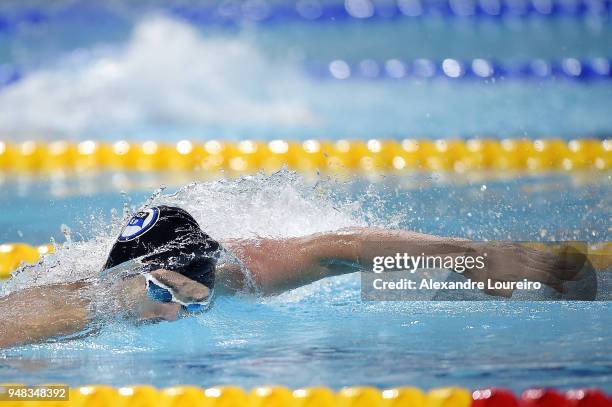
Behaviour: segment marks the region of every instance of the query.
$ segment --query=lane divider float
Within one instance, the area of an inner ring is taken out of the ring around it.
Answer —
[[[525,391],[518,397],[508,390],[497,388],[482,389],[472,392],[460,387],[437,388],[426,392],[414,387],[401,387],[383,390],[371,387],[351,387],[335,392],[326,387],[316,387],[293,390],[279,386],[257,387],[248,392],[236,386],[225,386],[206,388],[191,386],[177,386],[159,390],[153,387],[144,385],[115,388],[108,386],[99,385],[69,388],[69,401],[54,401],[53,405],[88,407],[135,407],[162,406],[167,407],[200,406],[212,407],[219,406],[247,406],[256,407],[271,406],[304,407],[308,406],[331,407],[487,407],[610,407],[611,398],[599,389],[581,389],[562,392],[551,389],[530,389]],[[49,405],[49,401],[28,402],[28,405]]]
[[[479,20],[483,19],[497,21],[502,24],[514,19],[541,18],[577,18],[603,20],[608,17],[612,8],[610,0],[444,0],[438,1],[416,0],[383,1],[359,0],[349,0],[334,2],[315,0],[300,0],[283,2],[238,2],[230,4],[222,3],[218,6],[184,3],[175,3],[160,8],[170,15],[197,24],[233,25],[242,23],[273,24],[295,22],[322,22],[399,20],[408,21],[425,18],[444,19]],[[53,23],[65,23],[84,21],[111,24],[125,22],[125,9],[118,11],[108,7],[94,8],[84,2],[72,2],[67,5],[51,8],[28,8],[0,14],[0,32],[13,32],[22,25],[37,25]]]
[[[35,264],[44,256],[48,254],[53,253],[56,249],[55,245],[49,244],[34,246],[24,243],[6,243],[0,245],[0,280],[10,277],[11,273],[24,264]],[[606,242],[590,243],[585,247],[583,243],[579,242],[572,248],[580,252],[586,251],[590,262],[596,270],[608,270],[612,265],[612,242]],[[548,243],[538,242],[524,242],[523,244],[529,247],[561,255],[572,245],[566,242],[562,245],[552,245]]]
[[[328,141],[324,140],[288,141],[284,140],[262,141],[243,140],[234,142],[211,140],[201,142],[182,140],[174,144],[153,141],[133,142],[122,140],[112,143],[98,142],[90,140],[78,142],[56,141],[46,143],[33,141],[15,143],[0,141],[0,173],[77,173],[85,171],[202,171],[210,173],[222,171],[229,175],[251,173],[261,170],[279,170],[284,164],[291,170],[310,172],[317,170],[324,172],[381,172],[413,170],[462,172],[471,170],[530,171],[609,170],[612,165],[612,140],[587,139],[566,140],[554,139],[473,139],[465,140],[459,139],[349,140]]]
[[[305,67],[307,72],[316,78],[345,80],[350,79],[375,80],[399,80],[403,79],[426,80],[440,78],[452,80],[479,80],[483,81],[506,80],[547,80],[562,79],[581,82],[585,82],[612,79],[612,61],[608,58],[579,59],[570,57],[558,60],[535,59],[526,61],[501,62],[492,59],[478,58],[470,60],[462,60],[451,58],[436,60],[421,58],[410,60],[405,60],[393,58],[384,60],[366,59],[355,61],[336,59],[326,62],[313,61],[306,63]]]
[[[0,244],[0,280],[8,278],[10,274],[23,264],[36,264],[44,255],[55,252],[55,246],[52,244],[47,244],[38,246],[34,246],[24,243],[6,243],[4,244]]]

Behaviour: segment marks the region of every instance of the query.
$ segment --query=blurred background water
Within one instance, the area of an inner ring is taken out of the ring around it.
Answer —
[[[2,140],[150,140],[331,139],[482,137],[608,137],[610,133],[612,31],[609,0],[472,0],[222,1],[173,1],[5,1],[0,4],[0,132]],[[158,386],[235,384],[247,387],[274,382],[290,386],[325,385],[423,386],[462,385],[471,388],[496,385],[519,391],[530,386],[580,387],[597,386],[612,391],[610,303],[532,302],[365,303],[360,300],[357,274],[325,280],[273,298],[221,298],[207,314],[173,323],[136,327],[117,322],[106,327],[97,335],[68,342],[38,344],[0,351],[0,382],[89,384],[149,383]],[[205,175],[107,173],[45,178],[0,174],[0,241],[66,242],[58,253],[0,286],[2,294],[24,286],[83,278],[98,272],[127,212],[140,207],[162,184],[170,187],[153,201],[183,205],[214,237],[291,236],[355,225],[375,225],[477,239],[609,241],[610,237],[610,175],[606,172],[541,173],[532,175],[420,173],[392,177],[334,180],[281,173],[179,187]]]
[[[612,31],[607,0],[586,3],[596,5],[584,11],[584,3],[578,2],[459,1],[386,1],[354,0],[343,2],[298,1],[277,3],[254,0],[242,2],[165,2],[163,6],[153,2],[9,2],[0,9],[0,59],[7,84],[0,89],[0,132],[11,138],[177,139],[194,137],[219,138],[369,138],[503,136],[560,137],[604,136],[610,134],[609,106],[612,101],[610,80],[583,80],[587,63],[599,67],[603,78],[609,78]],[[453,77],[453,69],[468,69],[476,59],[497,65],[527,64],[533,72],[529,75],[509,74],[499,77]],[[422,59],[440,64],[434,79],[410,74],[412,61]],[[461,4],[478,5],[479,14],[462,16]],[[378,79],[365,78],[355,71],[360,67]],[[483,12],[499,4],[499,15]],[[555,70],[551,63],[569,62]],[[574,79],[564,71],[581,73]],[[546,13],[546,3],[555,13]]]
[[[609,352],[611,314],[609,301],[583,302],[561,301],[549,288],[534,298],[549,299],[549,303],[518,300],[397,302],[361,301],[359,273],[354,274],[326,279],[274,297],[219,297],[210,312],[176,322],[139,326],[112,320],[94,335],[73,340],[30,345],[0,351],[0,381],[35,383],[54,381],[77,385],[100,383],[118,386],[128,383],[143,383],[163,387],[177,384],[254,386],[273,383],[292,387],[324,385],[334,388],[359,384],[383,388],[408,384],[427,388],[456,385],[472,388],[501,385],[517,392],[533,386],[568,388],[598,386],[610,392],[612,365]],[[240,179],[199,183],[153,196],[151,203],[177,205],[191,212],[204,229],[218,240],[259,236],[286,237],[352,226],[372,225],[408,228],[437,234],[467,236],[476,239],[567,239],[602,240],[610,238],[606,217],[609,195],[598,181],[553,176],[467,183],[460,181],[405,177],[378,182],[321,180],[315,183],[283,170],[269,177],[262,175]],[[134,209],[149,199],[142,193],[86,194],[49,198],[41,185],[33,186],[40,198],[23,193],[11,202],[20,209],[10,209],[10,202],[0,202],[4,223],[10,235],[19,227],[25,239],[54,232],[54,221],[69,223],[61,228],[69,234],[58,238],[65,244],[40,264],[26,269],[0,286],[1,295],[21,288],[75,280],[97,275],[123,223],[121,202]]]

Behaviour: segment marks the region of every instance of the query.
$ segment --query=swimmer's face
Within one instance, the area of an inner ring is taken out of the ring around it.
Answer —
[[[173,321],[184,315],[192,313],[180,302],[188,304],[207,302],[212,295],[212,290],[202,284],[173,271],[158,269],[149,273],[157,282],[173,290],[166,302],[151,298],[146,286],[146,274],[136,274],[125,278],[115,287],[120,288],[115,295],[123,295],[121,303],[126,307],[127,315],[133,317],[138,323],[153,323],[163,321]]]
[[[202,312],[208,308],[214,285],[216,260],[220,244],[202,231],[193,217],[181,208],[161,205],[144,209],[137,213],[127,222],[113,246],[103,269],[103,274],[108,275],[113,274],[118,277],[139,275],[136,282],[129,284],[133,299],[137,299],[133,304],[137,309],[142,302],[157,310],[169,310],[169,315],[178,309],[183,314]],[[144,300],[140,300],[144,290]],[[122,271],[118,276],[117,271]]]

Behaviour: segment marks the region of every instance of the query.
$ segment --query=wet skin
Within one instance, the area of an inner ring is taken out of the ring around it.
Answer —
[[[353,272],[359,269],[371,269],[372,259],[377,256],[392,256],[399,250],[428,255],[460,255],[482,249],[482,245],[463,239],[430,236],[414,232],[371,228],[354,228],[334,232],[320,233],[302,237],[275,239],[252,239],[225,241],[222,245],[240,260],[249,271],[250,277],[246,276],[238,264],[217,266],[215,290],[221,294],[230,294],[238,291],[260,295],[273,295],[305,285],[326,277]],[[87,328],[94,317],[87,291],[90,285],[87,281],[28,288],[0,299],[0,347],[31,343],[80,332]],[[572,256],[560,256],[532,249],[517,244],[491,242],[486,245],[488,264],[486,270],[463,272],[465,276],[475,281],[520,281],[527,279],[544,283],[563,292],[563,282],[573,280],[585,263],[585,256],[579,253]],[[115,283],[111,288],[110,296],[116,302],[116,313],[138,323],[176,320],[183,315],[180,304],[156,302],[147,296],[144,276],[136,275]],[[176,272],[160,269],[150,272],[158,281],[172,289],[176,298],[185,303],[205,301],[212,293],[209,288]],[[512,290],[488,290],[491,295],[512,296]],[[333,267],[338,262],[355,267]]]

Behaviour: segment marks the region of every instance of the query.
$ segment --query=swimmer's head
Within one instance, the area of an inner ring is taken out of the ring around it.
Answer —
[[[139,211],[125,225],[110,252],[104,268],[106,270],[128,261],[139,258],[145,264],[153,269],[164,269],[177,272],[212,289],[215,281],[215,267],[219,250],[219,243],[202,231],[194,218],[184,210],[178,207],[162,206],[156,206]]]

